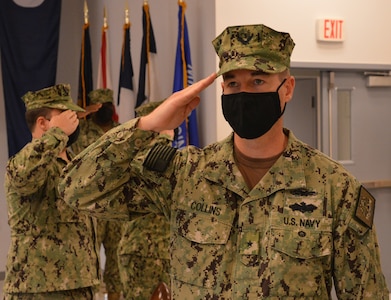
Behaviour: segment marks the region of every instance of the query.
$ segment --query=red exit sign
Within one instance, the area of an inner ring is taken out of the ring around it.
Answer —
[[[342,19],[334,19],[328,18],[330,19],[321,19],[317,20],[317,40],[321,41],[340,42],[344,41],[344,20]]]

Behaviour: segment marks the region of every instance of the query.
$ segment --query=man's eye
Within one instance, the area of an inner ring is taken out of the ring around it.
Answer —
[[[230,87],[237,87],[238,86],[237,82],[228,82],[227,86]]]
[[[255,79],[254,82],[255,85],[261,85],[264,81],[260,79]]]

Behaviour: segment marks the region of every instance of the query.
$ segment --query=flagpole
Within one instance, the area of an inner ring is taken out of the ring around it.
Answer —
[[[126,1],[125,11],[124,9],[125,19],[123,35],[123,41],[125,41],[126,30],[130,28],[131,25],[129,15],[128,3]],[[121,54],[121,65],[123,68],[125,56],[125,45],[123,42]]]
[[[85,44],[87,38],[88,40],[90,35],[86,36],[88,28],[89,28],[89,18],[87,1],[85,0],[84,3],[84,21],[82,37],[81,59],[80,62],[80,78],[79,87],[78,104],[84,108],[87,106],[87,95],[88,93],[86,83],[86,71],[85,66],[86,54],[91,54],[85,52],[86,48],[85,50],[86,45]],[[87,58],[90,59],[90,57]]]
[[[146,21],[147,19],[146,25],[147,29],[146,30],[147,34],[146,35],[146,46],[147,62],[147,66],[146,66],[148,70],[146,74],[147,74],[148,78],[147,79],[147,85],[146,90],[147,88],[147,94],[150,95],[151,93],[151,87],[150,85],[151,81],[150,76],[151,72],[150,65],[150,40],[150,21],[149,8],[149,4],[147,0],[144,0],[144,9],[146,13]],[[146,100],[149,102],[150,100],[151,99]]]

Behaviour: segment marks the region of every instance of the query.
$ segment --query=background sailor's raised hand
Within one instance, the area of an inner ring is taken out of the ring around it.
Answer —
[[[75,111],[70,110],[66,110],[57,115],[52,116],[49,122],[49,127],[58,127],[63,130],[65,134],[69,136],[71,134],[74,132],[79,124],[79,120]]]
[[[213,83],[216,78],[216,73],[212,73],[212,74],[180,91],[174,93],[152,112],[148,115],[140,118],[137,127],[144,130],[149,130],[157,132],[168,129],[175,129],[183,122],[193,109],[197,107],[200,102],[199,93],[206,89],[209,85]]]

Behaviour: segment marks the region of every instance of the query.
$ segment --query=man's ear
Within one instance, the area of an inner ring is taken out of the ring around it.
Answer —
[[[38,130],[38,127],[41,131],[45,132],[47,129],[48,123],[47,125],[48,120],[43,116],[39,116],[36,120],[35,126]]]
[[[289,102],[292,99],[295,86],[295,80],[294,76],[289,76],[286,81],[285,86],[286,87],[284,95],[285,101],[285,102]]]

